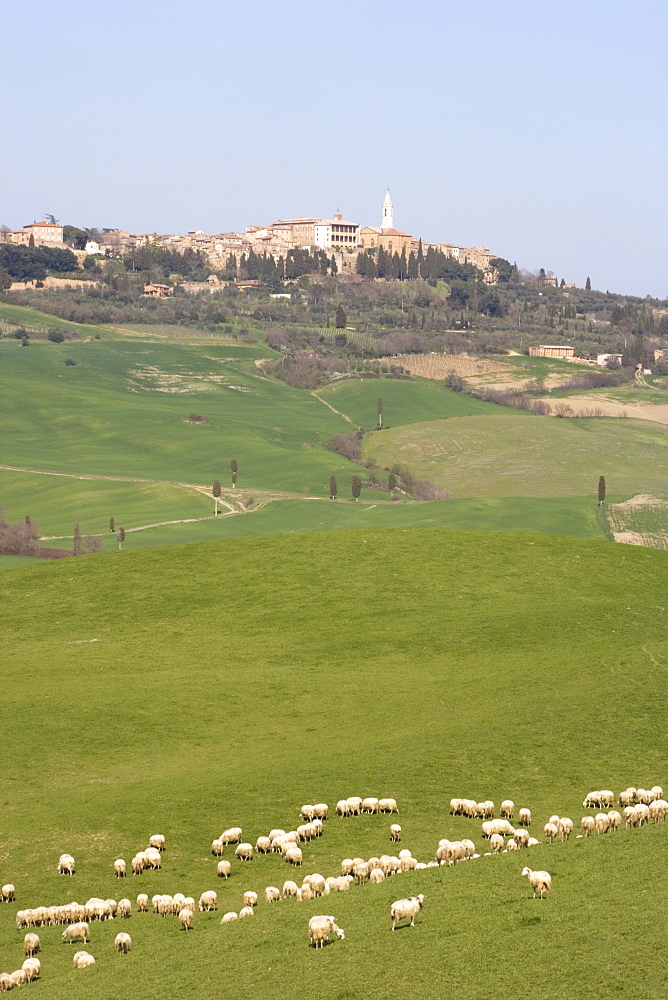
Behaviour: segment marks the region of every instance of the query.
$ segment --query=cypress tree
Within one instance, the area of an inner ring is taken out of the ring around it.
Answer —
[[[586,280],[585,289],[585,290],[590,291],[591,291],[591,281],[589,275]]]
[[[221,485],[219,481],[215,480],[212,487],[212,494],[214,498],[215,504],[215,516],[218,516],[218,501],[221,495]]]
[[[330,496],[331,499],[336,499],[337,494],[338,490],[336,476],[332,475],[329,482]]]
[[[114,533],[115,531],[115,520],[113,516],[110,518],[109,529],[110,533]]]
[[[238,464],[236,460],[232,460],[230,463],[230,467],[232,474],[232,487],[234,488],[236,485],[237,478]]]
[[[73,552],[74,556],[79,556],[82,552],[82,539],[81,526],[78,520],[75,525],[73,539]]]
[[[330,261],[330,272],[333,277],[338,273],[338,266],[334,255],[332,254]]]
[[[122,547],[125,540],[125,532],[122,526],[118,531],[117,536],[119,551],[122,550]]]
[[[362,486],[362,482],[359,476],[356,475],[352,477],[352,495],[356,503],[361,493]]]
[[[599,505],[602,505],[604,503],[606,494],[606,485],[604,476],[600,476],[598,484],[598,495]]]
[[[346,314],[340,302],[336,308],[335,325],[337,329],[344,329],[347,324],[347,319]]]

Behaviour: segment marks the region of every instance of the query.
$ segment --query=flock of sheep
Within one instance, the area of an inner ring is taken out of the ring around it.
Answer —
[[[379,884],[394,875],[480,857],[473,841],[440,839],[433,860],[419,863],[407,849],[402,849],[397,856],[385,854],[367,859],[356,857],[342,860],[340,874],[327,877],[317,873],[304,876],[301,886],[289,878],[281,887],[267,886],[263,892],[266,904],[292,898],[307,901],[328,896],[332,892],[347,891],[353,883]],[[230,827],[211,843],[212,854],[219,857],[228,846],[235,845],[234,856],[241,862],[252,861],[256,854],[280,853],[286,862],[296,865],[304,863],[300,845],[321,836],[330,812],[326,804],[303,805],[299,818],[305,821],[292,831],[275,828],[257,839],[255,845],[243,841],[242,827]],[[615,795],[609,790],[589,792],[582,803],[585,808],[608,808],[608,812],[584,816],[581,821],[582,837],[614,831],[624,822],[627,828],[663,821],[668,814],[668,804],[659,785],[647,789],[629,787],[617,796],[622,813],[614,809]],[[17,910],[16,929],[66,925],[62,933],[63,942],[89,944],[90,922],[130,918],[133,904],[129,898],[118,900],[93,897],[86,902]],[[494,818],[494,802],[455,798],[450,801],[450,814],[483,820],[480,831],[491,847],[486,856],[535,846],[540,842],[528,833],[533,819],[529,808],[518,809],[518,826],[514,828],[515,803],[507,799],[501,803],[499,818]],[[150,905],[155,914],[176,917],[184,931],[192,929],[195,911],[206,912],[218,910],[218,892],[207,889],[197,900],[182,893],[153,895]],[[36,955],[41,949],[40,937],[30,929],[24,938],[25,960],[21,968],[11,973],[0,973],[0,993],[39,978],[42,966]],[[358,816],[364,813],[398,813],[396,800],[354,797],[338,801],[335,814],[340,817]],[[135,854],[130,865],[133,875],[140,875],[146,869],[159,870],[167,839],[161,833],[150,836],[148,848]],[[308,938],[313,947],[321,948],[334,935],[342,941],[346,936],[332,915],[314,915],[308,922]],[[409,920],[412,927],[425,901],[424,894],[396,900],[390,907],[391,930],[402,920]],[[545,841],[568,840],[575,826],[570,818],[552,815],[542,829]],[[260,898],[255,890],[245,890],[241,910],[224,912],[220,924],[227,924],[253,915]],[[541,899],[550,892],[552,881],[549,873],[524,867],[521,873]],[[76,870],[74,857],[64,853],[58,860],[57,873],[74,877]],[[129,933],[121,932],[115,936],[114,947],[119,954],[127,954],[133,946]],[[72,962],[77,969],[95,965],[95,958],[86,951],[76,951]],[[15,902],[16,888],[9,882],[0,888],[0,902]],[[112,863],[116,878],[127,878],[126,860],[118,858]],[[227,878],[231,875],[231,861],[224,859],[217,862],[217,876]],[[149,895],[139,892],[136,901],[137,911],[144,914],[149,908]],[[401,841],[401,826],[394,822],[389,827],[390,842]]]

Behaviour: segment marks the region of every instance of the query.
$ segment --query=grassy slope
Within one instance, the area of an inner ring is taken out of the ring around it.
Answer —
[[[543,536],[415,531],[286,536],[109,555],[51,566],[48,587],[40,567],[2,575],[4,748],[1,880],[17,883],[18,903],[0,909],[0,965],[10,970],[20,964],[20,934],[12,927],[16,907],[143,891],[200,892],[216,883],[208,845],[224,826],[240,822],[250,840],[274,825],[292,826],[300,803],[358,793],[397,796],[404,842],[419,858],[430,858],[440,836],[479,838],[477,823],[448,817],[450,795],[506,797],[533,808],[537,830],[554,811],[580,819],[582,793],[592,788],[667,782],[665,744],[667,633],[665,615],[668,557],[663,553]],[[260,905],[254,920],[220,928],[221,910],[240,907],[242,890],[278,884],[294,873],[274,856],[235,868],[230,884],[218,885],[220,913],[196,916],[194,932],[185,936],[173,919],[134,915],[127,924],[135,945],[127,961],[113,954],[111,942],[119,926],[92,925],[96,968],[75,974],[57,928],[43,928],[43,985],[36,988],[55,1000],[173,995],[210,998],[233,992],[269,1000],[322,992],[338,998],[442,998],[453,988],[463,1000],[509,995],[589,997],[594,994],[658,1000],[668,992],[666,964],[658,961],[668,907],[653,878],[668,862],[665,826],[536,849],[529,858],[508,855],[415,874],[319,902]],[[342,857],[387,850],[387,816],[328,822],[323,839],[306,848],[304,870],[332,873]],[[130,857],[156,829],[168,835],[164,870],[120,886],[110,872],[115,856]],[[388,902],[416,890],[428,893],[427,907],[414,930],[389,933]],[[313,912],[334,912],[348,937],[317,954],[306,947],[306,921]],[[518,872],[525,861],[553,872],[554,890],[548,902],[531,901]],[[79,871],[72,881],[54,875],[56,858],[63,849],[74,852]]]
[[[263,378],[252,368],[251,359],[267,354],[267,347],[170,344],[104,340],[63,344],[37,343],[24,350],[17,341],[0,341],[1,386],[0,417],[9,446],[4,449],[4,463],[39,468],[206,483],[226,475],[232,457],[239,461],[239,485],[325,493],[330,473],[350,479],[356,468],[349,462],[328,452],[323,446],[333,433],[349,430],[350,425],[309,394]],[[194,410],[211,420],[207,426],[190,425],[186,418]],[[66,355],[77,360],[75,368],[62,365]]]
[[[88,337],[104,333],[101,327],[94,325],[88,325],[70,322],[40,311],[31,307],[0,303],[0,320],[21,325],[43,329],[57,329],[76,334],[80,337]]]
[[[383,400],[383,424],[392,427],[420,421],[430,421],[447,417],[493,414],[513,416],[515,411],[506,409],[450,391],[440,383],[424,379],[412,381],[374,380],[348,380],[318,391],[320,396],[333,406],[350,417],[356,425],[372,429],[377,423],[377,400],[380,395]]]
[[[397,462],[410,467],[415,474],[448,488],[457,496],[565,496],[594,492],[600,474],[605,474],[608,487],[618,493],[652,492],[662,496],[668,493],[668,439],[663,429],[641,421],[625,420],[563,420],[517,413],[514,420],[501,420],[495,415],[468,419],[458,418],[390,429],[365,438],[365,453],[383,466]]]

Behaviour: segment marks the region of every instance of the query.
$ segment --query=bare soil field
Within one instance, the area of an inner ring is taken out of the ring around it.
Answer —
[[[558,408],[565,403],[573,410],[573,416],[587,416],[592,409],[600,411],[601,415],[611,417],[626,417],[668,424],[668,404],[627,404],[597,396],[571,396],[566,399],[558,400],[544,400],[554,413]]]
[[[621,543],[668,550],[668,501],[649,494],[639,494],[620,504],[609,504],[606,509],[608,518],[615,540]]]

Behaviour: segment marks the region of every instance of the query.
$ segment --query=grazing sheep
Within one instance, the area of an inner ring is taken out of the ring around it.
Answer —
[[[134,875],[140,874],[144,871],[145,865],[145,859],[143,853],[134,856],[131,862],[132,871]]]
[[[10,974],[10,978],[13,986],[17,986],[24,985],[28,981],[27,972],[22,968],[15,971]]]
[[[315,808],[312,804],[302,805],[300,812],[300,816],[303,820],[307,821],[311,821],[315,816]]]
[[[514,839],[517,844],[519,848],[524,848],[528,847],[529,834],[526,829],[517,829],[514,835]]]
[[[266,836],[259,836],[256,842],[255,849],[258,853],[265,854],[270,852],[272,848],[272,842],[270,837]]]
[[[351,874],[353,869],[354,863],[352,859],[344,859],[341,863],[341,874],[345,876]]]
[[[657,798],[648,806],[649,818],[654,823],[662,822],[668,814],[668,802],[667,802],[661,798]]]
[[[369,874],[369,880],[371,884],[378,884],[382,883],[385,879],[385,875],[382,869],[376,867],[372,868]]]
[[[238,920],[238,914],[233,911],[227,911],[223,916],[220,922],[222,924],[226,924]]]
[[[391,842],[400,842],[401,838],[401,826],[398,824],[390,824],[390,838]]]
[[[337,926],[336,919],[332,916],[325,916],[317,915],[310,918],[308,926],[309,942],[316,948],[323,947],[333,932],[341,940],[345,940],[345,934],[343,930]]]
[[[39,977],[41,970],[41,964],[39,959],[30,957],[23,962],[22,968],[26,975],[26,981],[31,982]]]
[[[297,891],[297,899],[300,901],[309,901],[315,898],[315,894],[310,884],[306,883]]]
[[[356,816],[360,816],[362,809],[362,798],[358,796],[351,796],[346,800],[347,810],[347,815]]]
[[[559,832],[558,827],[554,824],[549,822],[544,825],[544,836],[548,843],[552,843],[557,837]]]
[[[324,877],[318,873],[309,875],[304,878],[303,883],[309,885],[313,891],[315,896],[322,896],[326,894],[326,881]]]
[[[493,853],[498,853],[502,850],[504,845],[504,841],[503,837],[499,834],[493,834],[490,838],[490,846]]]
[[[533,897],[534,899],[538,890],[541,899],[550,891],[552,879],[550,874],[545,871],[534,871],[526,866],[521,873],[523,877],[528,877],[530,884],[533,889]]]
[[[594,831],[595,827],[594,817],[588,815],[581,818],[581,828],[584,836],[587,837]]]
[[[519,825],[527,827],[531,825],[531,810],[527,808],[520,808],[519,813]]]
[[[537,846],[540,842],[534,837],[530,836],[528,840],[527,845],[528,847]]]
[[[24,938],[24,952],[29,957],[34,955],[40,951],[40,939],[38,935],[34,933],[27,933]]]
[[[126,898],[122,898],[118,903],[116,909],[116,916],[120,919],[124,918],[128,918],[131,914],[131,901]]]
[[[635,803],[636,787],[628,787],[627,789],[619,793],[618,801],[620,806],[631,806]]]
[[[149,847],[143,852],[148,865],[154,870],[160,870],[161,866],[161,853],[157,848]]]
[[[393,932],[400,920],[410,918],[410,926],[414,926],[416,914],[422,909],[426,898],[424,894],[398,900],[391,904],[390,912]]]
[[[515,831],[512,825],[505,819],[495,819],[484,821],[481,825],[482,834],[484,838],[489,839],[495,833],[505,836],[513,836]]]
[[[193,911],[189,908],[183,908],[178,913],[178,919],[185,931],[187,931],[192,928],[193,920]]]
[[[88,923],[83,921],[74,924],[70,924],[62,933],[61,937],[64,942],[71,943],[76,940],[80,940],[85,944],[87,943],[90,935],[89,927]]]
[[[73,857],[68,854],[62,854],[59,859],[57,870],[59,874],[75,875],[75,862]]]
[[[212,841],[211,850],[212,855],[217,856],[221,856],[224,852],[224,845],[222,839],[217,838]]]
[[[364,813],[374,814],[379,812],[379,799],[374,797],[368,797],[363,799],[361,806],[361,811]]]
[[[115,950],[121,954],[126,954],[131,950],[132,944],[130,935],[124,932],[121,932],[115,936],[114,944]]]
[[[126,877],[126,862],[122,859],[116,859],[113,864],[115,876],[118,878]]]
[[[573,830],[574,825],[572,820],[567,817],[562,817],[557,821],[557,826],[561,840],[568,840]]]
[[[583,807],[611,808],[614,804],[615,798],[613,792],[609,790],[601,790],[588,793],[583,801]]]
[[[244,892],[243,900],[244,906],[248,906],[255,907],[258,903],[258,895],[255,891],[248,890]]]
[[[254,910],[252,906],[244,906],[239,912],[239,919],[254,915]]]
[[[639,802],[635,807],[638,821],[636,825],[640,826],[644,825],[649,819],[649,807],[645,803]]]
[[[235,855],[239,860],[246,861],[253,861],[253,846],[249,843],[239,843],[235,850]]]
[[[610,826],[610,821],[606,813],[597,813],[594,818],[595,827],[597,834],[603,834],[607,832]]]
[[[610,810],[608,813],[609,826],[609,830],[612,831],[617,830],[621,824],[622,818],[619,812],[615,810]]]
[[[399,813],[399,812],[396,800],[393,798],[384,798],[379,800],[379,811],[385,813]]]
[[[74,954],[73,961],[74,968],[79,969],[91,966],[95,964],[95,958],[86,951]]]
[[[275,901],[280,901],[281,897],[280,891],[277,887],[269,886],[265,888],[265,899],[268,904]],[[244,899],[245,902],[245,896]]]
[[[336,891],[342,892],[349,890],[350,884],[349,877],[345,876],[340,876],[336,878]]]
[[[336,807],[336,812],[339,817],[346,817],[348,814],[348,804],[347,800],[338,800]]]
[[[370,871],[368,863],[363,861],[355,865],[353,869],[353,873],[359,884],[361,884],[369,878]]]
[[[139,893],[136,900],[139,913],[140,912],[146,912],[148,908],[148,895],[144,893]]]
[[[283,898],[296,898],[298,891],[298,886],[294,881],[290,880],[286,880],[283,885],[282,893]]]
[[[317,803],[314,805],[315,817],[321,821],[326,821],[328,818],[329,808],[326,803]]]
[[[8,991],[12,989],[14,985],[9,974],[5,973],[0,973],[0,992],[4,992]]]
[[[199,904],[198,904],[200,912],[203,912],[217,909],[217,904],[218,900],[217,893],[213,889],[202,893],[199,900]]]
[[[514,802],[511,800],[503,800],[501,804],[500,811],[500,817],[508,819],[512,819],[514,815]]]
[[[285,854],[285,860],[294,865],[301,866],[303,862],[303,857],[301,849],[295,846],[288,848]]]
[[[165,850],[165,839],[164,835],[160,834],[155,834],[150,836],[149,841],[149,847],[155,848],[162,852]]]
[[[231,872],[231,866],[229,861],[225,860],[220,860],[217,865],[217,875],[220,877],[228,878]]]
[[[15,887],[12,883],[7,883],[1,887],[0,892],[0,900],[4,902],[11,902],[15,900]]]
[[[520,849],[520,845],[515,838],[510,838],[506,845],[506,851],[512,852]]]
[[[233,843],[240,843],[242,840],[242,828],[233,827],[224,831],[219,838],[223,843],[225,845]]]
[[[653,801],[663,799],[663,790],[661,786],[655,785],[651,788],[650,792],[652,796]]]

